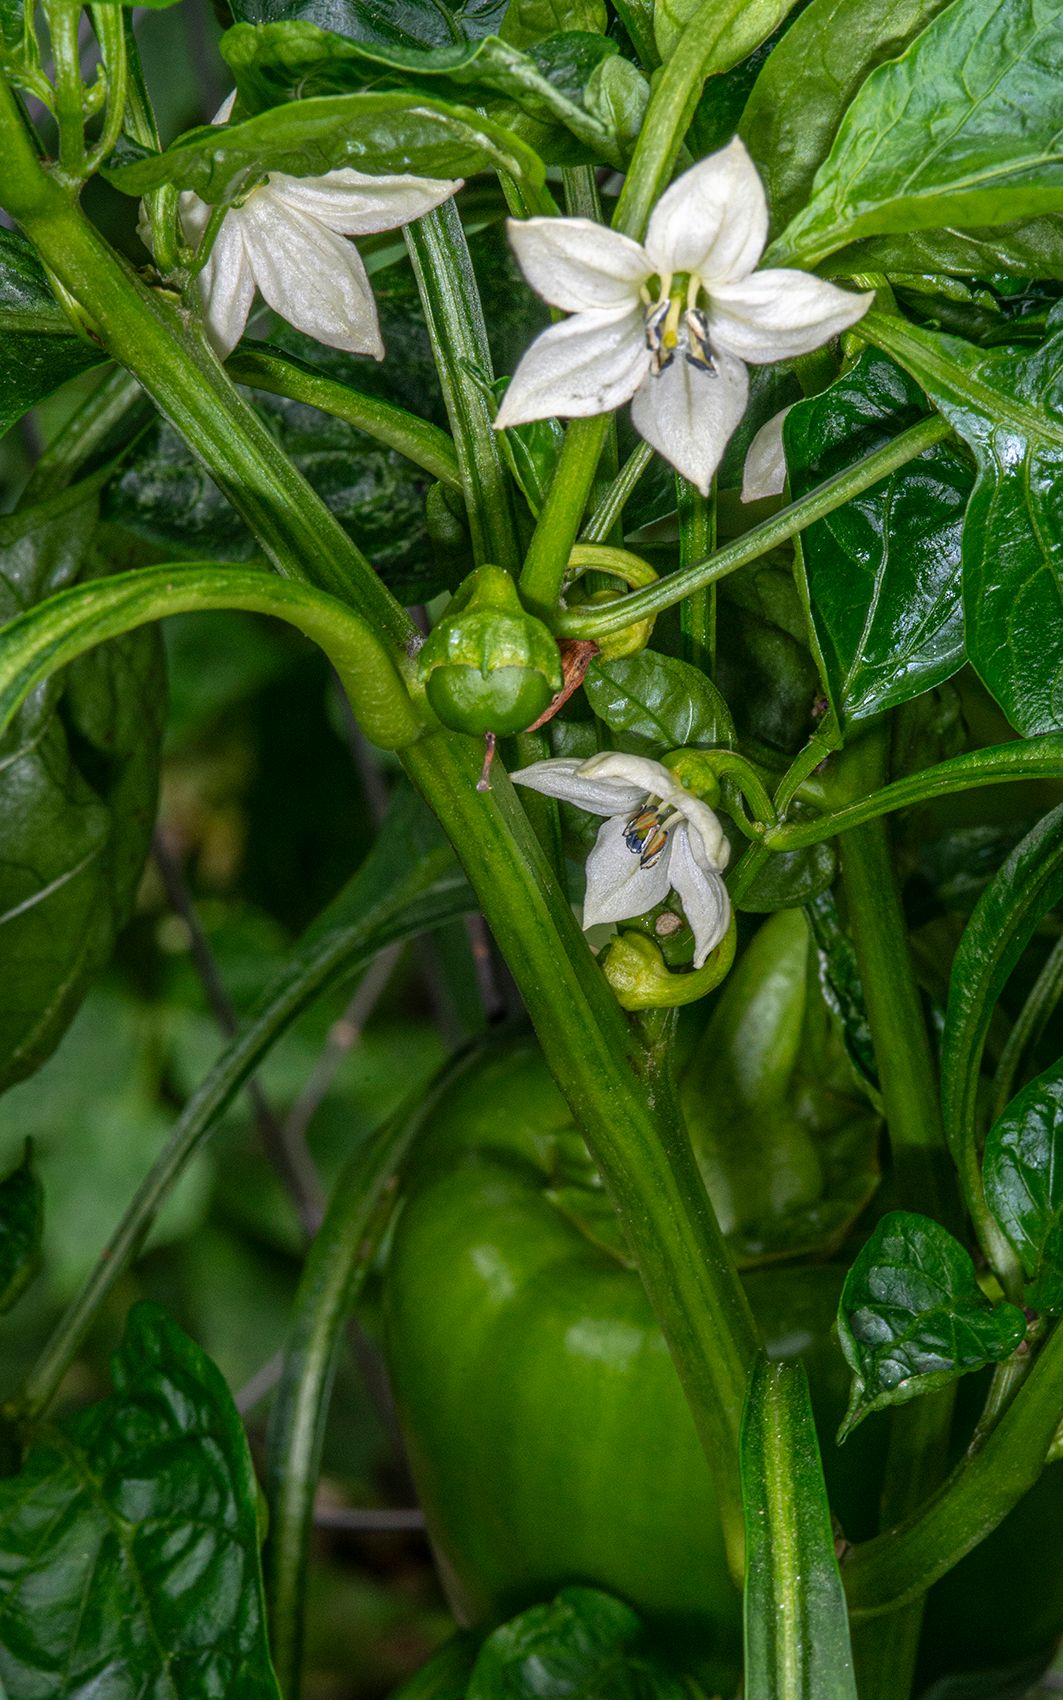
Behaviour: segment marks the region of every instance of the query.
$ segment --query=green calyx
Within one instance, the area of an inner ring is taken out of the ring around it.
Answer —
[[[476,736],[490,732],[503,737],[526,729],[541,715],[563,683],[558,645],[544,624],[522,608],[513,579],[502,569],[490,564],[480,567],[465,580],[420,652],[418,668],[430,705],[444,726]]]

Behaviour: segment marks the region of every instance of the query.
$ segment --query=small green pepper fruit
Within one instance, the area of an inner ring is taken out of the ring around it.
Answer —
[[[503,569],[487,563],[466,578],[420,652],[418,667],[430,706],[445,727],[468,734],[505,736],[525,730],[536,721],[562,686],[562,668],[557,644],[547,627],[522,607],[513,581]]]

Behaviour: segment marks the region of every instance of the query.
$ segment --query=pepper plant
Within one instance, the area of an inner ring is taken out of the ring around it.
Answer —
[[[374,1317],[456,1632],[404,1692],[443,1700],[744,1694],[747,1700],[1019,1694],[1040,1677],[1063,1625],[1056,1456],[1063,1448],[1059,905],[1063,897],[1063,168],[1060,151],[1061,0],[468,0],[228,1],[219,49],[233,90],[210,124],[161,136],[132,13],[114,0],[0,0],[0,401],[5,429],[66,385],[79,386],[0,533],[2,1084],[27,1080],[53,1053],[130,914],[148,849],[164,691],[153,625],[186,613],[233,609],[285,622],[323,652],[393,797],[386,821],[341,848],[353,877],[277,971],[185,1106],[86,1284],[4,1397],[0,1491],[0,1691],[7,1695],[297,1696],[311,1528],[328,1400],[351,1311]],[[158,1211],[243,1085],[304,1009],[394,945],[480,911],[522,1006],[351,1151],[307,1253],[273,1405],[260,1483],[224,1377],[162,1308],[132,1310],[105,1400],[53,1414],[66,1373],[136,1259]],[[386,464],[393,484],[373,536],[357,500],[305,473],[275,403],[344,424],[350,471]],[[0,1187],[0,1288],[10,1308],[32,1279],[46,1206],[29,1151]],[[197,505],[159,499],[160,461],[195,484]]]

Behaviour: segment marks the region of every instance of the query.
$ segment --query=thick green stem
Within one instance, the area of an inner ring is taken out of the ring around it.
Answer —
[[[490,794],[475,791],[480,759],[475,743],[431,737],[403,753],[404,766],[447,828],[526,1004],[546,1056],[586,1136],[593,1157],[606,1182],[654,1308],[669,1343],[718,1485],[731,1554],[738,1560],[742,1535],[738,1471],[738,1440],[748,1372],[757,1351],[755,1325],[711,1207],[686,1134],[665,1082],[644,1077],[645,1055],[606,984],[547,865],[506,776],[497,774]]]
[[[710,677],[715,674],[716,626],[716,588],[712,585],[693,591],[680,605],[680,618],[683,659]],[[705,497],[685,479],[676,475],[680,541],[680,571],[706,558],[714,549],[716,541],[715,499]]]
[[[657,614],[775,548],[903,466],[951,433],[948,423],[937,417],[926,419],[840,473],[702,561],[671,574],[657,584],[592,612],[572,611],[554,621],[560,635],[595,639],[622,630],[625,626]]]
[[[878,819],[847,833],[842,849],[843,889],[878,1069],[899,1202],[955,1227],[959,1215],[951,1162],[944,1137],[938,1088],[920,996],[914,977],[907,928],[884,824]],[[916,1511],[940,1481],[946,1467],[953,1402],[951,1389],[895,1410],[882,1501],[882,1522],[889,1526]],[[868,1700],[901,1700],[910,1692],[923,1614],[923,1598],[915,1598],[857,1647],[861,1670],[861,1694]],[[887,770],[888,733],[882,726],[865,735],[840,758],[838,780],[860,790],[882,784]]]
[[[842,1566],[851,1613],[871,1615],[894,1610],[917,1598],[991,1532],[1038,1479],[1063,1408],[1063,1329],[1057,1325],[1038,1355],[1032,1371],[980,1449],[967,1454],[936,1494],[913,1516],[869,1542],[851,1549]]]
[[[510,483],[493,426],[490,402],[473,369],[486,381],[492,376],[491,358],[482,308],[460,216],[451,200],[406,228],[406,235],[450,422],[468,513],[476,564],[491,562],[515,574],[519,566],[519,548]]]

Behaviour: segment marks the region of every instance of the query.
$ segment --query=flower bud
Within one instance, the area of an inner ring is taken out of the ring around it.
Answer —
[[[477,736],[489,732],[503,737],[526,729],[538,719],[562,685],[562,670],[557,644],[546,626],[522,607],[512,578],[498,566],[483,565],[465,580],[419,654],[419,671],[430,705],[444,726]]]

